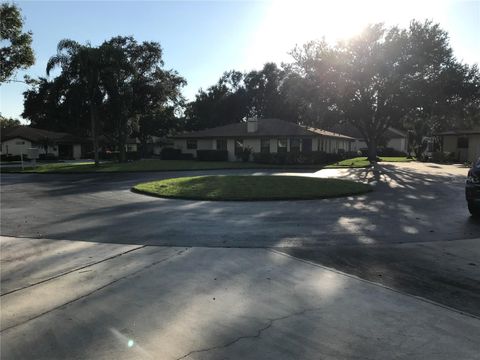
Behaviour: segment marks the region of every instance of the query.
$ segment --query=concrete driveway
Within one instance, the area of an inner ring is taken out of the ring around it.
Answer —
[[[375,191],[367,195],[342,199],[284,202],[200,202],[158,199],[132,193],[128,189],[137,182],[160,178],[190,175],[186,172],[133,174],[63,175],[2,174],[1,197],[2,236],[1,253],[2,357],[11,358],[264,358],[389,358],[392,353],[401,358],[451,358],[455,349],[455,358],[472,359],[479,353],[480,279],[480,226],[468,216],[463,195],[465,168],[430,164],[386,164],[375,170],[326,170],[302,175],[349,177],[374,184]],[[228,173],[261,173],[257,171],[231,171]]]
[[[4,359],[290,359],[475,359],[480,352],[480,319],[420,299],[267,249],[190,248],[105,244],[88,242],[34,239],[2,238],[2,275],[1,354]]]

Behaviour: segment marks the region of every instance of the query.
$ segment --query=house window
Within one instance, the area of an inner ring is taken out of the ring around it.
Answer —
[[[287,152],[287,139],[285,138],[279,138],[277,144],[277,152],[279,153],[283,153]]]
[[[197,140],[192,139],[188,139],[190,140],[187,140],[187,149],[197,149]]]
[[[312,138],[303,138],[301,144],[301,151],[305,153],[313,151],[312,150]]]
[[[235,142],[235,154],[241,154],[243,150],[243,139],[236,139]]]
[[[266,138],[262,138],[261,141],[261,153],[270,153],[270,139]]]
[[[467,137],[459,137],[457,140],[457,148],[462,149],[468,149],[469,145],[469,138]]]
[[[301,139],[296,137],[292,137],[291,139],[290,137],[290,152],[300,152],[301,143]]]
[[[24,145],[25,143],[25,141],[16,141],[16,145]]]
[[[216,149],[219,150],[226,151],[227,149],[227,140],[225,139],[217,139],[216,142]]]

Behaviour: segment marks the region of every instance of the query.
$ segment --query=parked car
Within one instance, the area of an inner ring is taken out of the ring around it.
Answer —
[[[480,157],[469,171],[466,182],[466,187],[465,191],[468,208],[472,216],[480,216]]]

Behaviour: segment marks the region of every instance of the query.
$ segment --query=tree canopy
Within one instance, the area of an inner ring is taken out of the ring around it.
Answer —
[[[0,6],[0,41],[2,45],[0,48],[0,84],[10,79],[18,69],[25,69],[34,64],[35,59],[33,51],[31,47],[32,39],[32,32],[23,32],[23,21],[20,10],[15,4],[3,3]]]
[[[418,131],[420,139],[442,129],[458,126],[468,116],[472,122],[478,120],[479,106],[479,72],[476,66],[470,67],[457,61],[448,42],[448,35],[438,25],[428,21],[422,22],[412,21],[407,29],[401,29],[397,27],[385,28],[383,24],[370,25],[359,36],[332,46],[322,41],[312,42],[293,51],[294,62],[292,69],[306,89],[302,95],[307,109],[314,109],[318,116],[315,120],[320,123],[324,122],[330,114],[335,114],[339,122],[345,122],[354,127],[362,134],[369,148],[369,160],[375,161],[377,147],[388,128],[393,126]]]
[[[148,137],[168,133],[166,127],[171,128],[173,120],[172,116],[181,106],[183,99],[179,89],[187,82],[174,71],[163,69],[162,50],[159,44],[154,42],[139,43],[132,37],[115,37],[94,48],[89,44],[83,45],[68,39],[59,42],[57,54],[51,57],[47,65],[47,75],[55,67],[60,67],[61,73],[53,79],[41,78],[30,81],[32,87],[24,93],[24,109],[23,116],[31,120],[33,126],[66,131],[78,130],[77,133],[92,136],[96,163],[98,163],[98,142],[100,136],[118,147],[122,162],[125,158],[125,146],[129,136],[138,136],[145,141]]]
[[[3,117],[0,113],[0,129],[4,129],[14,127],[21,126],[21,122],[17,119]]]

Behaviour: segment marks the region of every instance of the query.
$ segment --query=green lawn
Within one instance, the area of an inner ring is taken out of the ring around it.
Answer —
[[[360,168],[369,166],[370,164],[366,157],[359,157],[343,160],[337,163],[326,166],[326,168]],[[380,157],[380,162],[409,162],[414,160],[406,157]]]
[[[321,169],[322,165],[288,165],[262,164],[250,162],[218,162],[186,160],[153,160],[143,160],[125,163],[120,163],[112,162],[100,164],[99,167],[95,167],[93,162],[87,162],[70,164],[66,163],[57,163],[39,164],[36,168],[26,167],[23,172],[30,173],[71,173],[94,172],[130,172],[153,171],[170,171],[193,170],[235,169]],[[365,157],[357,157],[359,158],[348,159],[331,165],[325,166],[327,168],[353,168],[370,166]],[[404,157],[383,157],[381,161],[386,161],[403,162],[412,160]],[[13,167],[11,168],[2,168],[0,172],[22,172],[21,167]]]
[[[365,193],[371,191],[370,185],[347,180],[314,178],[298,176],[197,176],[168,179],[138,184],[133,187],[133,191],[160,197],[199,200],[280,200],[307,199],[318,199],[353,195]]]
[[[114,162],[101,164],[96,168],[92,162],[69,164],[57,163],[39,165],[35,168],[26,168],[24,172],[46,173],[51,172],[63,172],[68,173],[75,172],[128,172],[151,171],[164,171],[187,170],[231,169],[244,168],[262,168],[270,166],[258,166],[260,164],[235,162],[204,162],[184,160],[141,160],[127,163],[118,163]],[[22,171],[18,168],[3,169],[1,170],[12,171]]]
[[[183,160],[142,160],[126,163],[105,163],[101,164],[96,168],[92,162],[69,164],[60,163],[42,164],[34,168],[27,168],[22,172],[44,173],[56,173],[99,172],[129,172],[154,171],[200,170],[229,169],[251,169],[282,168],[305,168],[320,169],[322,165],[283,165],[261,164],[250,162],[226,162]],[[2,168],[1,172],[21,172],[21,168]]]

